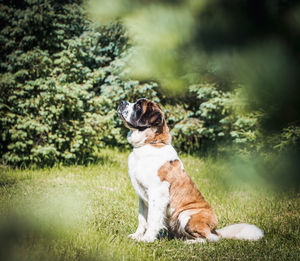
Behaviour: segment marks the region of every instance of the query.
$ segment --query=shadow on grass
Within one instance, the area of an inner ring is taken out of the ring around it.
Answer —
[[[10,166],[5,166],[1,165],[0,168],[0,187],[8,186],[12,186],[19,182],[20,181],[27,179],[31,179],[31,176],[27,175],[26,176],[22,175],[17,175],[14,173],[12,173],[12,168],[8,167]]]
[[[1,217],[0,222],[0,260],[13,261],[17,260],[21,261],[40,260],[50,261],[55,260],[72,260],[76,256],[75,260],[84,260],[88,261],[97,260],[109,260],[106,258],[96,258],[94,252],[85,252],[73,243],[70,236],[64,231],[54,232],[36,223],[29,215],[28,217],[11,212],[5,217]]]
[[[72,166],[87,166],[85,167],[96,165],[110,165],[119,166],[119,161],[109,155],[104,155],[100,154],[99,156],[98,152],[96,155],[92,157],[86,158],[83,160],[75,162],[62,162],[64,161],[54,163],[37,164],[23,164],[19,166],[4,165],[0,165],[0,187],[3,182],[3,185],[7,185],[15,183],[12,179],[9,182],[8,180],[4,181],[2,180],[1,175],[8,172],[12,170],[45,170],[50,169],[56,167],[56,168]]]

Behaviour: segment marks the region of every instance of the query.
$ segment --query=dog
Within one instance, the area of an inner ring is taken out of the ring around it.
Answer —
[[[263,237],[263,231],[254,225],[248,224],[236,224],[217,230],[218,221],[213,209],[206,201],[184,169],[183,165],[171,143],[171,136],[163,112],[158,104],[145,98],[140,98],[134,104],[123,100],[119,105],[117,111],[125,126],[130,130],[127,137],[128,142],[133,146],[133,150],[128,158],[128,166],[129,176],[139,200],[139,205],[138,226],[136,232],[128,236],[136,241],[151,242],[159,238],[160,232],[167,229],[169,235],[178,238],[186,239],[188,243],[193,243],[211,241],[217,241],[221,238],[226,238],[250,240],[257,240]]]

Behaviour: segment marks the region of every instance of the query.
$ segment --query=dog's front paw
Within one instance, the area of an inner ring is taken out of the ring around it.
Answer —
[[[144,242],[150,242],[148,243],[155,241],[157,239],[155,235],[145,233],[140,239],[139,241]]]
[[[142,238],[144,234],[142,233],[138,233],[136,232],[127,236],[132,239],[137,241],[141,241],[141,237]]]

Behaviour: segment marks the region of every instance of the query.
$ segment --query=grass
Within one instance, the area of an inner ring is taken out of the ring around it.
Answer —
[[[106,149],[100,153],[101,161],[95,165],[85,166],[55,167],[50,169],[24,170],[15,170],[3,167],[0,170],[0,260],[300,260],[299,233],[300,201],[296,192],[276,192],[251,172],[239,166],[239,170],[246,175],[241,177],[242,182],[234,175],[235,171],[228,162],[209,158],[203,159],[186,155],[181,157],[187,171],[192,177],[202,193],[214,208],[219,220],[219,227],[239,222],[253,223],[264,230],[265,236],[262,240],[255,242],[224,240],[214,243],[187,245],[181,240],[162,239],[153,243],[139,243],[128,239],[127,235],[135,231],[137,223],[138,202],[127,174],[127,153]]]

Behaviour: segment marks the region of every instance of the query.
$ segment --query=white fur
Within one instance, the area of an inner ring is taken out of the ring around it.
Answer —
[[[202,243],[206,243],[206,240],[203,238],[198,238],[194,239],[186,240],[185,243],[188,244]]]
[[[180,226],[179,224],[179,231],[180,233],[184,233],[185,231],[185,227],[187,224],[191,216],[188,212],[187,214],[187,211],[183,211],[183,212],[179,214],[178,218]]]
[[[152,242],[156,239],[158,234],[161,229],[165,228],[165,223],[166,211],[169,201],[169,183],[163,182],[157,187],[149,188],[148,193],[148,202],[149,206],[148,211],[147,225],[147,229],[141,240],[147,242]]]
[[[216,234],[211,234],[213,233],[209,234],[206,238],[197,238],[188,240],[187,239],[185,243],[188,244],[202,243],[206,243],[207,241],[212,242],[216,242],[220,239],[219,238]]]
[[[187,210],[182,212],[181,212],[178,217],[179,223],[180,224],[179,228],[179,232],[183,234],[187,233],[185,232],[185,228],[189,220],[192,215],[197,213],[200,211],[198,210]]]
[[[227,238],[245,240],[258,240],[264,236],[263,231],[256,226],[254,225],[242,223],[240,224],[236,224],[230,225],[216,231],[223,237],[221,238]]]
[[[122,114],[124,118],[127,122],[130,122],[130,119],[131,115],[133,112],[134,103],[130,103],[128,102],[127,106],[125,108],[122,113]]]
[[[147,224],[148,208],[144,202],[139,197],[139,208],[138,223],[138,227],[135,233],[129,235],[130,238],[140,241],[145,232],[147,228]]]
[[[147,133],[152,131],[149,129],[147,129],[143,131],[135,130],[131,130],[128,134],[127,139],[130,144],[135,148],[141,147],[141,146],[145,145],[144,142],[147,138]]]
[[[169,201],[169,183],[161,181],[157,174],[160,167],[168,161],[179,159],[177,153],[171,145],[167,145],[159,148],[149,145],[142,146],[136,146],[133,151],[129,156],[128,161],[129,175],[133,186],[140,201],[144,202],[148,207],[147,225],[146,232],[141,236],[144,225],[139,225],[134,237],[138,240],[142,241],[151,242],[155,240],[160,230],[165,227],[165,218],[167,214],[167,208]],[[133,131],[127,139],[133,143],[131,144],[139,145],[140,143],[145,137],[144,131],[137,131]],[[139,221],[143,223],[143,219],[139,217]]]
[[[220,239],[218,235],[212,233],[210,234],[206,237],[207,241],[212,242],[216,242]]]

